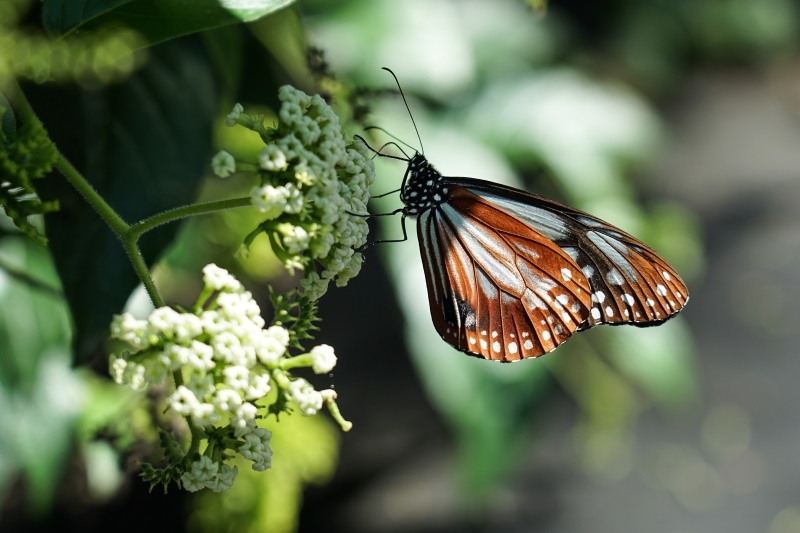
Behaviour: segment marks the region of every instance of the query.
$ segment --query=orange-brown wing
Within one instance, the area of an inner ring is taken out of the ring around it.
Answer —
[[[657,325],[677,314],[688,302],[688,289],[675,270],[654,251],[637,239],[617,228],[588,214],[550,200],[501,185],[458,177],[449,187],[462,186],[480,198],[480,202],[501,210],[538,231],[562,248],[580,267],[591,287],[592,306],[587,321],[579,326],[581,330],[603,323],[614,325],[629,324],[642,327]]]
[[[568,339],[589,316],[591,303],[590,286],[577,264],[559,247],[527,224],[481,201],[463,187],[451,186],[448,202],[420,214],[417,227],[433,322],[441,337],[456,348],[469,354],[500,361],[512,361],[549,352]]]

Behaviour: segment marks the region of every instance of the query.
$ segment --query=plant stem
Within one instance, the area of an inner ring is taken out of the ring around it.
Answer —
[[[136,240],[144,233],[164,224],[190,216],[205,214],[221,210],[246,206],[251,205],[251,199],[248,197],[224,200],[207,202],[179,207],[164,212],[145,219],[129,227],[127,231],[127,236]]]
[[[122,238],[121,240],[136,273],[150,297],[155,308],[163,307],[165,303],[156,287],[147,265],[135,241],[127,238]]]
[[[125,222],[63,155],[60,151],[55,166],[70,183],[86,200],[120,239],[124,241],[124,237],[130,226]]]

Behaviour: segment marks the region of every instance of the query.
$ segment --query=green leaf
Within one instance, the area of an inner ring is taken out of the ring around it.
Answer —
[[[6,98],[0,93],[0,143],[4,143],[13,141],[16,134],[16,119],[12,107]]]
[[[291,4],[295,0],[43,0],[43,25],[52,36],[64,35],[77,29],[95,29],[111,23],[121,24],[139,32],[150,45],[180,36],[235,23],[254,21]]]
[[[85,164],[80,163],[80,146],[73,151],[72,158],[88,180],[126,221],[134,222],[163,211],[192,202],[211,155],[212,125],[216,109],[216,90],[207,59],[189,42],[181,40],[163,44],[154,48],[147,66],[123,83],[83,94],[86,127]],[[64,180],[47,180],[41,194],[62,199],[63,211],[46,216],[47,232],[59,274],[75,323],[75,349],[77,362],[85,362],[107,336],[112,315],[121,311],[138,280],[119,241],[84,200],[64,185]],[[170,224],[146,234],[139,243],[147,264],[152,265],[177,232],[178,224]],[[53,138],[60,146],[75,142],[66,131],[57,132],[54,123],[65,120],[62,113],[54,119]]]

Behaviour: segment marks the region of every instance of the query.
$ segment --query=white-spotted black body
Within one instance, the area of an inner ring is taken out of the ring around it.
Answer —
[[[427,160],[424,155],[418,153],[410,160],[407,172],[409,176],[401,194],[401,199],[404,204],[403,215],[414,218],[425,211],[436,207],[446,201],[448,190],[444,178]]]

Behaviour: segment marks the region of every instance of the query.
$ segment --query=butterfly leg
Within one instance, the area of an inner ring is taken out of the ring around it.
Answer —
[[[389,192],[374,196],[371,196],[370,199],[382,198],[391,194],[397,193],[398,192],[402,190],[403,189],[395,189],[397,190],[389,191]]]
[[[404,242],[408,240],[406,226],[405,222],[406,220],[406,215],[403,215],[401,219],[401,226],[403,234],[403,239],[379,240],[368,243],[362,247],[357,251],[362,252],[372,246],[377,244],[390,243]],[[387,216],[392,214],[396,214],[403,210],[401,209],[394,212],[380,215],[373,215],[376,216]]]

